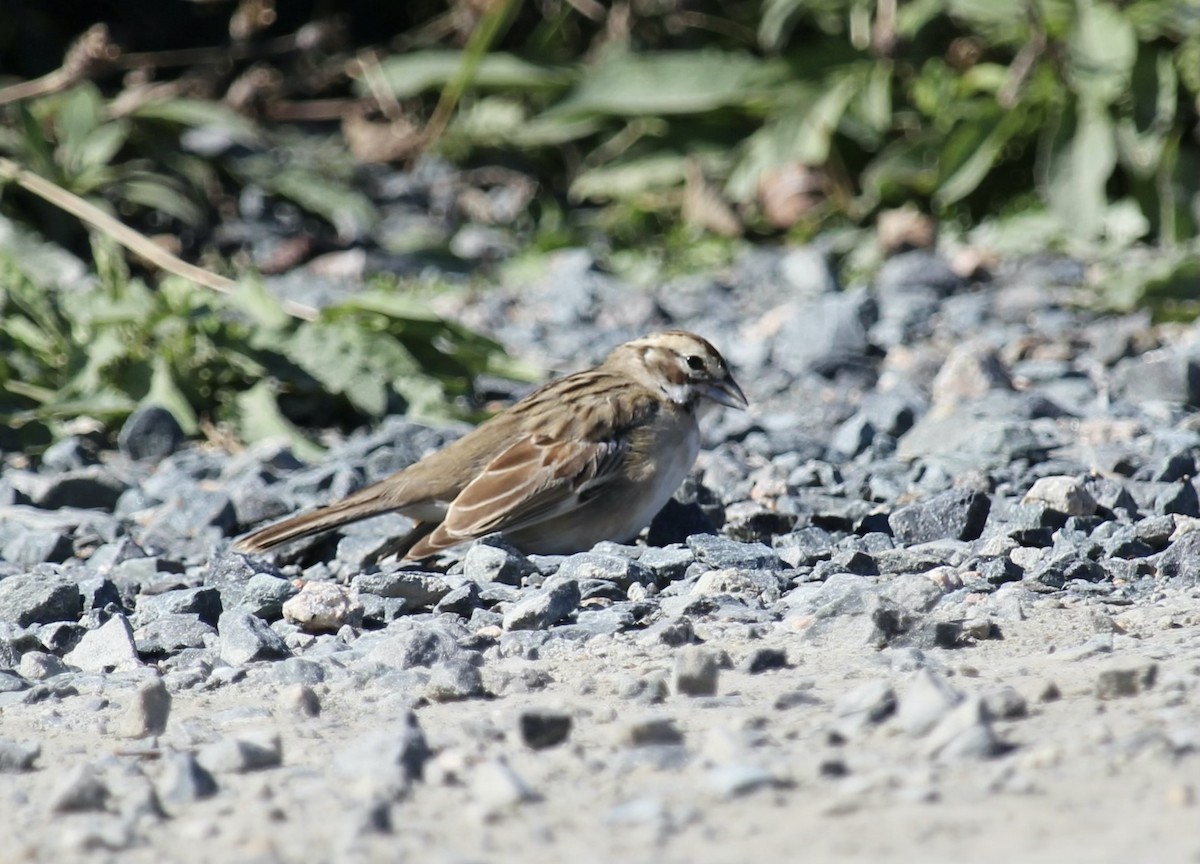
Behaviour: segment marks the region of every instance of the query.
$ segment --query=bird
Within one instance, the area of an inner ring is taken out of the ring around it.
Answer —
[[[443,448],[337,502],[265,527],[238,540],[233,548],[252,555],[373,516],[396,511],[416,521],[411,531],[379,548],[369,561],[395,556],[402,561],[416,562],[496,531],[525,554],[569,554],[585,550],[604,540],[627,542],[651,521],[688,475],[700,450],[699,419],[717,405],[746,410],[748,402],[719,351],[703,337],[684,330],[665,330],[620,344],[597,366],[550,381]]]

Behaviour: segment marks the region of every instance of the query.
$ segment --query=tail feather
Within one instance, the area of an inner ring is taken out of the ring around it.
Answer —
[[[354,522],[395,510],[395,507],[377,487],[378,483],[336,503],[287,519],[243,537],[234,544],[234,548],[242,552],[253,553],[264,552],[289,542],[315,535]]]

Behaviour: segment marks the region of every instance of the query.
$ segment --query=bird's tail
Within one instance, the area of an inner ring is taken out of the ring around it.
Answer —
[[[379,484],[373,484],[339,502],[276,523],[239,539],[233,546],[236,550],[248,553],[264,552],[289,542],[318,534],[347,524],[395,510],[394,504]]]

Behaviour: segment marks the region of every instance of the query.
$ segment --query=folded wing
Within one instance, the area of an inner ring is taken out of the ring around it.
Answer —
[[[583,505],[608,484],[618,477],[629,450],[628,442],[622,438],[599,441],[558,440],[546,435],[530,435],[519,440],[496,457],[452,502],[442,524],[410,550],[407,557],[418,559],[489,533],[518,530],[567,513]]]

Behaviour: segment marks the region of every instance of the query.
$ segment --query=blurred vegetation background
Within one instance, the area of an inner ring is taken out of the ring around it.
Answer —
[[[740,242],[820,242],[858,273],[879,257],[874,228],[890,225],[887,249],[949,241],[995,255],[1051,249],[1079,255],[1105,268],[1096,304],[1125,309],[1148,303],[1165,315],[1194,317],[1200,285],[1200,5],[1192,0],[624,0],[412,0],[394,4],[349,0],[113,0],[88,4],[0,0],[0,215],[8,220],[0,255],[0,447],[45,444],[83,414],[110,425],[147,401],[167,406],[192,434],[228,422],[243,441],[283,432],[313,453],[297,426],[359,422],[391,411],[468,416],[479,407],[467,382],[481,373],[520,374],[493,343],[429,312],[428,286],[385,274],[369,277],[361,295],[317,309],[281,299],[255,278],[326,252],[381,244],[379,185],[448,162],[460,171],[453,218],[514,228],[528,255],[579,243],[699,268],[724,259]],[[260,199],[286,202],[305,241],[264,264],[241,225]],[[58,249],[91,262],[85,291]],[[444,238],[413,236],[399,244],[446,254]]]

